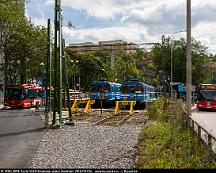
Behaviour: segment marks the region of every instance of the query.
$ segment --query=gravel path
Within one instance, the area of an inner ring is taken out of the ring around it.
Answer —
[[[134,155],[136,151],[138,142],[138,138],[142,125],[135,125],[109,126],[94,126],[89,123],[76,123],[75,126],[65,126],[60,129],[50,129],[44,132],[44,135],[41,141],[40,146],[32,162],[32,168],[78,168],[76,169],[83,168],[126,168],[124,169],[134,168]]]

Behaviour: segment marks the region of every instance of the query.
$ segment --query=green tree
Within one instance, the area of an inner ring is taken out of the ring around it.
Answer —
[[[195,84],[205,82],[210,82],[210,73],[209,68],[205,67],[205,64],[208,64],[210,60],[207,51],[207,47],[203,46],[201,42],[197,41],[194,39],[192,39],[192,83]],[[171,51],[171,42],[169,38],[167,38],[164,45],[155,46],[152,51],[154,60],[154,65],[155,65],[158,76],[163,80],[168,79],[170,80],[171,68],[171,61],[170,57]],[[185,39],[182,38],[178,40],[173,40],[173,81],[176,82],[180,82],[185,83],[186,79],[186,43]]]
[[[5,21],[0,24],[1,31],[4,35],[3,39],[1,39],[1,51],[4,56],[4,62],[2,66],[4,71],[5,77],[5,83],[21,83],[30,82],[34,79],[41,75],[41,70],[40,63],[43,61],[46,65],[45,61],[46,49],[47,42],[46,41],[46,29],[42,27],[37,27],[32,24],[24,15],[24,9],[22,5],[23,4],[15,3],[11,0],[10,1],[6,1],[0,4],[1,13],[1,17],[0,21]],[[4,26],[6,22],[8,24],[6,28]]]

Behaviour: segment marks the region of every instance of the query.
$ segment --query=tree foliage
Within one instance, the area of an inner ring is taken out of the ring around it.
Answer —
[[[4,71],[5,79],[5,83],[22,83],[29,82],[41,75],[41,69],[40,64],[42,61],[45,62],[46,48],[47,43],[46,40],[46,29],[42,27],[34,26],[24,15],[24,10],[22,5],[12,0],[11,0],[0,3],[0,11],[1,19],[0,17],[1,24],[0,26],[2,35],[1,44],[1,54],[3,54],[4,59],[2,67]]]
[[[95,52],[76,54],[72,54],[68,48],[67,51],[67,69],[69,78],[69,82],[71,85],[74,76],[77,84],[78,75],[80,78],[82,87],[87,90],[91,81],[105,78],[109,81],[122,83],[126,79],[132,79],[136,78],[148,84],[156,86],[160,84],[164,84],[168,85],[170,81],[171,63],[170,55],[171,51],[171,40],[167,38],[164,45],[157,45],[149,52],[139,49],[128,54],[122,53],[114,56],[111,51],[106,49]],[[21,83],[31,81],[41,75],[41,70],[40,63],[43,61],[46,65],[45,61],[47,41],[46,40],[46,29],[42,27],[35,27],[24,15],[24,10],[22,5],[16,0],[8,0],[6,1],[0,0],[0,31],[1,35],[0,44],[0,54],[5,58],[1,67],[5,74],[5,83]],[[213,77],[213,70],[209,68],[208,64],[216,59],[214,55],[208,55],[207,48],[197,41],[193,39],[192,44],[192,74],[193,84],[202,83],[209,83]],[[173,81],[185,83],[186,77],[186,42],[183,38],[178,40],[173,40]],[[113,55],[114,59],[113,64],[112,63]],[[73,58],[74,62],[70,62]],[[80,63],[73,63],[77,61]]]
[[[194,39],[192,39],[192,83],[195,84],[204,82],[211,82],[210,73],[209,69],[205,67],[205,64],[208,64],[210,61],[207,51],[207,47],[203,46],[201,42],[197,41]],[[154,63],[156,67],[159,78],[163,80],[166,79],[170,80],[171,76],[170,77],[171,71],[171,41],[169,38],[165,40],[165,44],[163,45],[156,46],[152,51],[154,60]],[[176,82],[180,82],[185,83],[186,79],[186,42],[184,38],[177,40],[173,40],[172,48],[173,48],[173,81]]]
[[[91,53],[87,53],[73,54],[70,52],[70,48],[67,49],[68,58],[67,62],[69,79],[70,83],[73,79],[73,75],[80,76],[81,80],[81,84],[85,90],[88,90],[89,84],[94,80],[98,80],[104,78],[109,81],[122,83],[126,79],[138,79],[143,80],[144,78],[146,82],[152,82],[153,76],[149,77],[147,76],[150,74],[154,75],[153,70],[153,61],[149,57],[146,52],[139,50],[136,52],[128,54],[113,55],[111,51],[107,50],[102,50],[95,52]],[[114,56],[113,67],[111,63],[112,56]],[[79,61],[77,64],[71,63],[71,58],[74,61],[72,62]],[[146,66],[146,61],[148,63]]]

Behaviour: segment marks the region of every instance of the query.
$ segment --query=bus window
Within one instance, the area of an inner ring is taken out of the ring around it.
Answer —
[[[28,99],[28,89],[23,89],[21,93],[21,99]]]
[[[216,101],[216,90],[200,90],[200,92],[198,94],[198,100],[202,100],[203,102],[203,100],[210,101]]]
[[[37,97],[43,97],[43,91],[41,90],[37,90]]]
[[[5,95],[5,99],[17,99],[17,100],[21,99],[22,95],[22,89],[16,88],[8,88],[7,90],[6,88]]]

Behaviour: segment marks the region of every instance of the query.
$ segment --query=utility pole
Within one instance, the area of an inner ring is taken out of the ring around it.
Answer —
[[[162,54],[161,52],[162,56],[162,72],[163,84],[164,86],[163,85],[164,90],[164,94],[166,97],[166,76],[165,71],[164,56],[164,50],[165,42],[166,40],[164,35],[162,35],[162,47],[161,45],[162,49]]]
[[[51,62],[51,49],[50,32],[50,19],[48,19],[47,28],[47,56],[46,73],[46,104],[45,123],[45,127],[47,127],[48,129],[49,123],[49,117],[51,110],[51,67],[52,69]],[[49,93],[47,92],[49,91]],[[48,89],[49,87],[49,90]]]
[[[53,119],[53,123],[55,126],[59,126],[62,122],[62,91],[61,93],[62,87],[62,52],[61,25],[61,0],[55,0],[55,27],[54,50],[54,104]],[[56,112],[60,113],[59,114],[59,122],[56,122]]]
[[[171,37],[171,80],[170,84],[171,88],[171,99],[173,99],[173,85],[172,87],[173,83],[173,42]]]
[[[191,51],[191,0],[187,0],[187,55],[186,72],[186,102],[187,110],[186,108],[187,116],[191,116],[191,89],[192,77],[191,68],[192,70]],[[186,118],[186,123],[188,122]]]
[[[62,50],[63,50],[62,56],[63,62],[64,71],[65,81],[66,86],[67,102],[69,114],[69,122],[66,124],[70,125],[74,125],[73,119],[72,117],[71,104],[69,90],[69,84],[67,70],[66,56],[65,45],[65,41],[63,38],[62,42],[62,46],[63,46]]]
[[[58,45],[59,61],[59,120],[61,125],[62,123],[62,20],[61,9],[62,11],[61,6],[61,0],[57,0],[59,1],[59,6],[58,10],[59,18],[58,17],[59,21],[59,25],[58,40]]]

